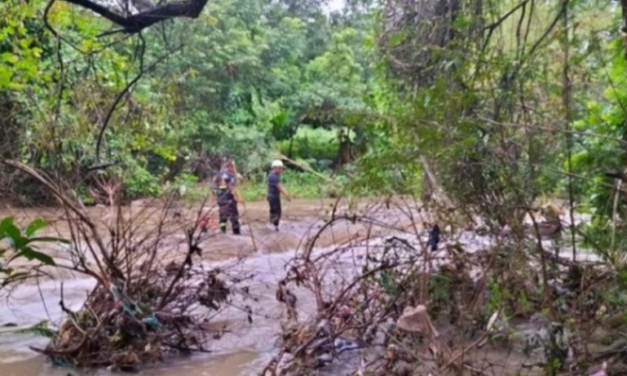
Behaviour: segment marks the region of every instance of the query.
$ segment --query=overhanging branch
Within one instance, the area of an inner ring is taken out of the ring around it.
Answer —
[[[136,33],[146,28],[158,23],[169,19],[185,17],[186,18],[197,18],[207,4],[208,0],[193,0],[177,1],[155,6],[151,9],[127,16],[121,15],[110,9],[91,0],[63,0],[69,3],[88,9],[101,16],[122,27],[122,31],[129,33]]]

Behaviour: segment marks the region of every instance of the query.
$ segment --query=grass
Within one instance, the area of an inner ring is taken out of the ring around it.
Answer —
[[[300,173],[291,171],[285,171],[282,175],[282,182],[285,188],[293,198],[311,199],[314,198],[328,197],[329,188],[329,183],[325,181],[320,177],[310,173],[304,172]],[[246,201],[256,201],[265,200],[266,194],[266,185],[264,180],[260,182],[245,182],[241,185],[240,190]]]

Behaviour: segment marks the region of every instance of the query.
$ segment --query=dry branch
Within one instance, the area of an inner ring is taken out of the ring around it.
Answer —
[[[193,265],[201,253],[199,236],[195,236],[198,219],[186,221],[172,216],[170,209],[176,202],[166,200],[164,209],[145,208],[129,215],[116,199],[118,183],[103,184],[108,193],[112,218],[102,231],[103,223],[92,217],[79,201],[66,196],[58,184],[22,163],[2,159],[4,164],[36,178],[52,194],[58,199],[67,215],[65,219],[70,229],[72,245],[68,250],[74,265],[62,266],[94,277],[98,282],[79,311],[73,312],[67,308],[61,294],[60,306],[66,317],[46,348],[31,348],[47,356],[55,364],[83,368],[110,367],[115,370],[136,370],[147,364],[163,361],[170,354],[186,354],[206,351],[208,342],[216,336],[209,332],[207,323],[226,302],[231,293],[228,277],[222,270],[207,268],[202,264]],[[184,246],[174,235],[181,232],[186,234]],[[153,219],[146,229],[145,218]],[[172,260],[167,266],[164,260]],[[94,262],[98,268],[90,267]]]
[[[275,298],[286,306],[287,319],[284,323],[277,357],[268,364],[262,375],[304,375],[332,364],[341,365],[341,372],[360,370],[361,374],[394,375],[439,374],[497,374],[505,368],[514,373],[524,368],[537,370],[557,359],[566,364],[563,347],[576,345],[546,335],[558,336],[560,331],[553,331],[557,318],[546,317],[534,332],[522,336],[513,322],[525,319],[528,326],[543,312],[568,316],[578,330],[570,335],[588,339],[587,330],[592,330],[601,303],[596,299],[615,277],[598,263],[571,261],[553,255],[551,251],[537,248],[535,234],[529,234],[522,239],[509,235],[503,237],[497,229],[484,234],[485,249],[472,249],[470,245],[449,239],[435,254],[427,249],[425,231],[416,230],[415,234],[399,233],[376,239],[368,239],[329,250],[316,248],[316,240],[340,221],[350,221],[350,214],[334,214],[304,246],[304,251],[287,265],[285,277],[279,284]],[[590,356],[591,352],[576,348],[577,361],[564,366],[580,370],[582,375],[595,358]],[[358,216],[357,223],[384,226],[382,208]],[[487,360],[478,357],[490,351],[510,351],[517,359]],[[303,321],[304,315],[296,315],[296,303],[302,311],[305,300],[314,302],[316,314]],[[627,353],[625,346],[618,345],[620,350],[607,350],[601,360]],[[564,213],[548,212],[543,216],[549,221],[558,219]],[[407,208],[407,215],[419,222],[417,210]],[[533,355],[526,355],[526,346],[532,346]],[[415,229],[425,228],[424,223],[415,223]],[[621,311],[607,308],[618,317]]]
[[[157,5],[147,6],[146,1],[142,2],[143,6],[138,6],[144,10],[137,13],[126,16],[122,15],[118,12],[96,2],[88,0],[63,0],[69,3],[79,6],[92,11],[95,13],[121,27],[125,33],[136,33],[155,24],[171,19],[183,17],[190,18],[198,18],[209,0],[194,0],[165,2],[161,2]]]

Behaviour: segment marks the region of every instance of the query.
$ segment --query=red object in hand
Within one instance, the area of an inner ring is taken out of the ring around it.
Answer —
[[[202,229],[206,229],[210,227],[212,229],[210,230],[215,230],[217,227],[215,218],[209,216],[205,216],[200,219],[198,223],[198,227]]]

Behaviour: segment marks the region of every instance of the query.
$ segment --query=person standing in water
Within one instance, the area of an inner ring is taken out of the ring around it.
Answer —
[[[282,160],[274,160],[271,165],[271,170],[267,178],[267,199],[269,204],[270,220],[276,231],[278,231],[282,212],[281,203],[281,194],[289,201],[291,201],[291,196],[286,192],[281,183],[281,174],[284,166]]]
[[[222,172],[216,178],[216,199],[219,210],[219,228],[222,233],[226,233],[227,226],[227,222],[231,222],[233,234],[238,235],[240,234],[240,225],[239,218],[238,203],[243,201],[235,189],[237,176],[234,160],[233,162],[232,160],[227,162]]]

